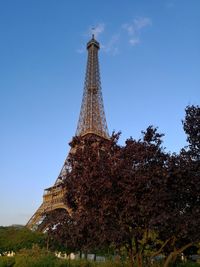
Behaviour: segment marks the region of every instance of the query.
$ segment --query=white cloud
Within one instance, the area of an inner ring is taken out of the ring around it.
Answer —
[[[152,20],[148,17],[138,17],[134,19],[129,23],[128,23],[121,25],[116,34],[111,34],[110,37],[107,42],[101,42],[101,49],[106,53],[113,55],[115,55],[119,53],[119,48],[121,44],[122,41],[123,43],[126,38],[124,38],[124,33],[126,32],[128,39],[129,44],[132,46],[138,45],[141,41],[140,36],[143,29],[147,27],[152,25]],[[89,27],[87,31],[86,33],[85,31],[84,37],[91,38],[92,34],[94,34],[95,38],[98,39],[100,34],[102,34],[105,30],[105,24],[103,23],[99,23],[94,27]],[[77,53],[81,54],[85,52],[87,50],[83,46],[76,50]]]
[[[140,43],[140,39],[138,37],[134,37],[130,39],[129,42],[132,46],[136,45]]]
[[[104,23],[100,23],[95,26],[97,27],[92,27],[90,26],[87,31],[82,35],[85,37],[87,37],[87,39],[92,37],[92,35],[93,33],[96,39],[97,39],[100,34],[104,32],[105,28],[105,24]],[[76,52],[80,54],[84,53],[86,50],[85,46],[81,46],[80,48],[76,49]]]
[[[110,54],[114,55],[118,54],[119,50],[118,47],[118,43],[120,39],[120,34],[114,34],[116,35],[112,35],[110,39],[106,44],[102,44],[101,47],[103,51],[107,53],[112,53]]]
[[[134,22],[133,22],[136,29],[137,30],[139,30],[143,28],[152,24],[152,22],[150,18],[146,17],[142,17],[134,19]]]
[[[122,28],[123,28],[127,31],[129,35],[132,35],[139,32],[142,28],[146,27],[151,25],[152,23],[151,19],[147,17],[137,17],[139,18],[135,18],[131,23],[127,23],[122,26]]]
[[[123,29],[128,33],[129,37],[129,43],[134,46],[140,43],[140,38],[141,30],[146,27],[152,25],[152,22],[150,18],[146,17],[137,17],[139,18],[135,18],[131,23],[127,23],[123,25],[122,26]]]
[[[82,47],[76,50],[77,53],[81,54],[85,52],[86,48],[82,46]]]
[[[99,35],[104,32],[105,28],[105,24],[104,23],[100,23],[98,24],[94,27],[90,27],[89,31],[90,37],[93,33],[96,39],[97,38],[98,38]]]

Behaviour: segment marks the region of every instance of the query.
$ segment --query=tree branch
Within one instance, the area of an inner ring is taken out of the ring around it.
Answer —
[[[152,255],[151,254],[151,258],[152,258],[160,254],[163,249],[166,245],[171,239],[172,238],[170,238],[166,240],[159,250]]]

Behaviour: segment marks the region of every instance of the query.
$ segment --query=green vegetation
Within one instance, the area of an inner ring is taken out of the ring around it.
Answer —
[[[86,260],[70,260],[60,259],[56,257],[54,253],[50,252],[43,248],[41,248],[37,245],[33,245],[32,249],[22,249],[18,251],[14,257],[0,256],[0,267],[129,267],[129,261],[124,260],[123,262],[118,259],[108,260],[104,262],[98,262]],[[199,267],[200,264],[196,263],[189,262],[183,263],[170,265],[170,267]],[[151,267],[162,267],[163,263],[156,262],[153,264],[151,264]],[[134,267],[139,267],[135,262]]]
[[[3,256],[4,257],[0,257],[0,267],[10,267],[14,266],[15,262],[15,258],[14,258]]]
[[[101,140],[98,136],[76,137],[72,139],[71,146],[74,152],[70,154],[68,158],[66,176],[63,184],[67,189],[65,201],[71,211],[69,215],[64,209],[58,209],[44,215],[45,219],[43,226],[48,225],[46,234],[31,231],[23,227],[0,227],[0,253],[7,251],[17,252],[14,258],[0,257],[0,267],[86,267],[200,267],[199,263],[189,262],[191,255],[199,254],[200,234],[200,111],[200,107],[186,107],[186,115],[183,125],[187,138],[188,146],[183,148],[179,154],[166,153],[162,145],[163,134],[158,133],[157,128],[149,126],[140,140],[128,139],[123,147],[118,145],[119,134],[113,134],[110,140]],[[79,260],[67,260],[59,259],[54,255],[54,251],[72,252],[87,255],[91,253],[98,255],[106,255],[106,262],[100,263],[93,261]],[[186,263],[181,262],[180,257],[187,259]]]
[[[62,186],[67,189],[64,199],[71,213],[63,209],[57,209],[45,214],[46,224],[50,241],[54,241],[56,245],[73,252],[94,253],[107,247],[113,247],[116,254],[122,255],[129,258],[129,267],[135,267],[135,262],[141,267],[152,267],[151,262],[158,256],[165,260],[163,267],[168,267],[176,262],[183,252],[185,256],[197,253],[191,251],[192,247],[198,248],[200,241],[200,135],[200,106],[187,106],[185,112],[185,120],[183,120],[183,128],[186,134],[188,144],[178,154],[166,152],[162,144],[163,134],[158,132],[157,128],[150,126],[143,132],[139,140],[128,138],[123,146],[118,144],[120,134],[113,133],[109,140],[101,138],[95,135],[75,136],[70,144],[72,152],[66,160],[66,170]],[[49,247],[53,249],[51,242]]]
[[[32,248],[33,244],[37,244],[40,247],[44,247],[46,242],[46,236],[42,233],[37,232],[33,232],[28,229],[24,227],[18,227],[12,226],[10,227],[0,227],[0,253],[2,253],[6,251],[13,251],[15,252],[21,250],[19,249],[28,248]]]
[[[17,257],[12,258],[4,257],[0,257],[0,267],[127,267],[130,265],[127,263],[119,263],[111,261],[107,261],[102,263],[93,262],[84,260],[73,260],[73,261],[58,259],[53,255],[50,252],[49,254],[33,255],[26,254],[26,256],[20,255],[15,256]],[[200,264],[196,263],[189,262],[182,264],[171,265],[170,267],[199,267],[200,265]],[[160,264],[153,264],[150,266],[155,267],[160,267],[164,265]],[[137,267],[137,265],[134,265],[134,267]]]

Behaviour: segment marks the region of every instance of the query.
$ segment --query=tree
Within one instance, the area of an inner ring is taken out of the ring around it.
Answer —
[[[172,155],[168,163],[168,172],[166,188],[166,196],[167,196],[165,204],[163,208],[166,216],[162,222],[158,229],[159,238],[165,243],[165,247],[163,247],[163,251],[167,257],[165,262],[164,267],[167,267],[171,261],[175,261],[178,255],[188,248],[194,245],[199,240],[200,222],[199,200],[200,190],[200,179],[193,175],[192,164],[183,151],[178,155]]]
[[[46,242],[46,236],[42,233],[37,232],[33,232],[30,230],[24,227],[19,227],[11,226],[9,227],[0,227],[0,253],[2,253],[6,251],[15,251],[15,252],[23,248],[30,248],[34,245],[32,244],[37,244],[41,247],[44,247]]]
[[[81,137],[75,137],[71,143],[71,151],[67,163],[68,170],[63,184],[67,189],[65,200],[71,212],[65,215],[61,212],[56,212],[49,231],[52,237],[68,248],[94,252],[98,249],[112,245],[119,249],[123,247],[127,248],[131,267],[136,259],[139,267],[144,263],[144,256],[148,259],[163,252],[167,256],[164,265],[166,267],[182,252],[199,241],[200,223],[200,140],[199,106],[186,107],[186,115],[183,125],[188,138],[189,146],[181,150],[179,155],[166,153],[162,146],[162,134],[158,133],[157,129],[151,126],[143,133],[143,138],[139,140],[127,139],[124,147],[117,145],[119,134],[113,134],[110,140],[104,139],[92,134]],[[149,266],[147,260],[144,266]]]
[[[188,106],[185,111],[186,111],[185,119],[183,122],[183,126],[187,136],[187,140],[189,143],[188,147],[182,149],[179,155],[172,155],[169,160],[168,165],[168,175],[166,191],[168,194],[168,201],[167,205],[168,213],[168,217],[165,222],[159,230],[159,234],[162,239],[168,241],[165,251],[168,256],[164,266],[168,266],[169,262],[175,260],[178,255],[186,249],[194,245],[200,241],[199,233],[200,231],[200,161],[200,107]]]
[[[158,215],[160,210],[160,206],[159,202],[163,188],[162,184],[165,167],[166,156],[161,146],[161,136],[154,127],[149,127],[144,134],[143,140],[136,141],[131,139],[127,140],[125,148],[117,146],[117,142],[119,134],[112,136],[111,140],[100,139],[96,136],[78,137],[74,138],[71,144],[73,152],[69,155],[68,166],[69,171],[66,176],[65,185],[68,188],[66,197],[67,203],[72,212],[70,215],[73,220],[73,229],[69,228],[71,234],[73,231],[73,239],[77,240],[81,249],[86,251],[93,248],[98,249],[113,243],[118,248],[124,246],[128,249],[132,267],[134,258],[136,255],[140,266],[142,263],[141,259],[143,251],[150,241],[154,227],[158,221]],[[53,227],[55,235],[59,236],[59,225],[66,229],[68,226],[68,221],[64,223],[57,224]],[[64,238],[66,241],[66,234]]]
[[[193,106],[187,106],[185,110],[185,119],[183,122],[183,124],[184,130],[187,136],[187,140],[189,143],[189,150],[196,158],[196,160],[200,160],[200,108],[197,104],[197,106],[191,105]]]
[[[155,232],[162,218],[162,208],[163,203],[162,199],[165,195],[164,177],[166,176],[166,161],[167,157],[161,145],[162,141],[161,139],[163,135],[158,133],[156,128],[150,126],[143,134],[143,140],[136,141],[132,139],[126,140],[126,146],[123,148],[121,166],[120,164],[121,175],[118,181],[119,185],[122,188],[118,206],[124,207],[119,211],[120,215],[120,219],[121,231],[124,235],[123,240],[123,244],[126,246],[130,256],[132,267],[133,265],[133,258],[136,257],[137,259],[138,266],[142,266],[144,251],[150,246],[152,250],[152,240],[155,239]]]
[[[116,198],[116,171],[120,147],[116,144],[120,134],[113,134],[110,140],[109,140],[93,135],[82,137],[75,137],[71,143],[71,152],[68,158],[67,166],[68,172],[66,175],[64,185],[67,189],[66,198],[66,203],[71,211],[70,217],[63,221],[61,214],[57,216],[59,223],[52,222],[51,231],[56,239],[61,238],[66,246],[68,247],[73,238],[73,244],[76,249],[84,251],[85,253],[89,250],[94,252],[110,245],[114,239],[114,234],[118,235],[118,231],[114,231],[117,227],[118,221],[116,218],[118,212],[114,204],[113,196]],[[64,235],[60,234],[61,232],[65,233]]]
[[[45,223],[46,224],[48,225],[47,232],[48,247],[53,251],[57,250],[58,251],[63,251],[68,253],[66,254],[69,254],[78,250],[80,246],[80,244],[76,238],[77,237],[75,234],[76,229],[76,225],[74,221],[72,216],[64,209],[56,209],[46,214]]]

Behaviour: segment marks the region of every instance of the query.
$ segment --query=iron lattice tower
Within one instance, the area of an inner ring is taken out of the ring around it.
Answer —
[[[101,85],[99,65],[98,56],[98,51],[100,48],[99,43],[95,40],[93,35],[91,40],[87,43],[88,57],[84,89],[81,108],[76,134],[78,136],[83,136],[90,133],[95,134],[101,137],[109,138],[109,136],[104,109],[102,94]]]
[[[95,39],[93,35],[91,40],[87,44],[88,56],[84,89],[81,108],[78,124],[76,132],[76,136],[84,136],[88,134],[94,134],[102,138],[109,139],[109,135],[105,116],[102,95],[101,86],[99,65],[98,58],[98,51],[100,47],[99,43]],[[33,215],[28,222],[26,226],[31,229],[35,229],[44,230],[47,225],[45,225],[45,219],[43,214],[57,209],[64,209],[69,212],[64,200],[64,197],[67,189],[62,187],[62,182],[65,177],[67,165],[67,158],[64,164],[58,177],[55,183],[52,187],[45,189],[43,197],[43,201],[39,208]]]

